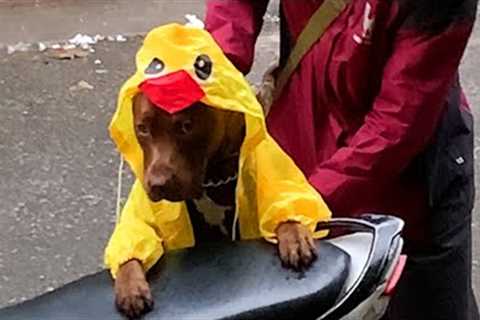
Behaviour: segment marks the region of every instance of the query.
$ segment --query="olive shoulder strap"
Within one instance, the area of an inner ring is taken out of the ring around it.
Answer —
[[[296,69],[304,56],[321,37],[330,25],[348,5],[353,0],[325,0],[321,6],[316,11],[309,20],[307,24],[300,34],[292,50],[284,67],[278,72],[275,83],[274,98],[277,98],[282,91],[289,79]]]

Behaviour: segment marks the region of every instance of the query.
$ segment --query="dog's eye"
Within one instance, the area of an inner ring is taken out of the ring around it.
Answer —
[[[147,75],[156,75],[160,73],[164,70],[165,66],[165,64],[160,59],[156,58],[154,58],[147,67],[144,72]]]
[[[178,134],[182,135],[186,135],[190,134],[193,130],[193,122],[190,120],[184,120],[176,123],[176,130]]]
[[[139,124],[136,126],[137,132],[140,136],[144,136],[144,137],[149,135],[150,133],[149,129],[146,125],[142,124]]]
[[[212,62],[208,55],[201,55],[197,57],[197,58],[194,65],[196,75],[202,80],[206,80],[211,75],[212,71]]]

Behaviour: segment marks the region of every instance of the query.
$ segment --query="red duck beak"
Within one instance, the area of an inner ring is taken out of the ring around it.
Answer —
[[[181,111],[202,99],[205,95],[204,91],[202,89],[192,77],[185,70],[181,70],[160,77],[147,79],[142,82],[139,86],[140,91],[157,107],[171,114]]]

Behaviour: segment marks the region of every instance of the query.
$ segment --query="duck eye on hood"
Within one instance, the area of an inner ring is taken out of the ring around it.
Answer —
[[[144,71],[145,75],[153,76],[154,75],[158,75],[164,70],[165,66],[164,62],[157,58],[154,58],[147,67]]]
[[[209,56],[203,54],[198,56],[194,64],[195,72],[198,77],[202,80],[206,80],[211,75],[212,71],[212,62]]]

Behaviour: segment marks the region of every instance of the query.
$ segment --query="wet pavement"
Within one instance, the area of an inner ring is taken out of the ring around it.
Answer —
[[[0,43],[8,44],[20,42],[33,42],[66,39],[77,33],[102,34],[132,34],[141,33],[161,24],[177,21],[182,21],[184,15],[190,13],[203,14],[204,0],[183,0],[177,1],[155,0],[89,0],[85,1],[67,0],[0,0]]]
[[[134,70],[134,56],[141,43],[141,36],[130,36],[126,42],[103,41],[94,46],[95,51],[84,58],[69,60],[56,60],[39,51],[17,52],[10,55],[0,49],[0,263],[0,306],[19,302],[101,269],[103,249],[114,225],[115,211],[116,180],[119,158],[108,135],[107,127],[115,108],[116,96],[121,85]],[[75,21],[65,27],[69,32],[54,29],[54,25],[47,24],[44,30],[34,30],[41,24],[17,19],[28,12],[27,6],[14,9],[3,6],[0,0],[0,20],[3,24],[11,9],[17,20],[10,17],[10,22],[19,25],[19,33],[12,32],[14,25],[0,31],[0,43],[13,45],[19,42],[35,42],[53,39],[67,39],[79,32],[93,34],[133,34],[147,31],[152,26],[175,20],[184,23],[183,14],[195,12],[201,15],[203,1],[193,1],[195,5],[188,6],[189,1],[178,1],[183,5],[166,11],[158,10],[168,1],[150,1],[159,14],[147,16],[138,30],[128,23],[132,20],[125,16],[126,23],[106,17],[110,30]],[[276,52],[270,25],[259,41],[259,58],[256,63],[257,69],[273,60]],[[46,14],[56,1],[40,1],[42,6],[32,8]],[[73,12],[71,8],[55,8],[52,21],[59,20],[64,12]],[[139,10],[136,3],[128,15],[134,17]],[[255,72],[249,77],[254,81],[259,79],[259,73]],[[128,193],[128,177],[125,182],[124,194]],[[32,31],[37,34],[28,36],[22,30]],[[100,21],[99,17],[92,15],[90,21]],[[85,11],[93,10],[89,4]]]
[[[141,42],[141,36],[130,36],[126,42],[113,42],[103,41],[94,46],[95,51],[86,57],[72,60],[55,60],[38,51],[19,52],[9,55],[0,48],[0,307],[34,296],[101,269],[103,249],[113,227],[115,216],[116,177],[119,159],[108,136],[107,127],[115,107],[116,97],[120,85],[134,69],[134,55]],[[134,5],[121,0],[115,1],[19,1],[23,5],[12,6],[12,1],[0,0],[0,45],[71,38],[77,32],[106,35],[143,33],[152,26],[176,20],[181,22],[184,14],[195,12],[202,15],[203,1],[136,1]],[[480,31],[477,27],[462,66],[462,80],[477,118],[480,118]],[[275,57],[277,45],[274,24],[268,23],[258,43],[256,64],[250,78],[254,82],[258,81],[261,70],[265,69]],[[474,271],[476,287],[480,289],[480,237],[475,235]],[[480,167],[476,161],[477,180]],[[477,222],[474,227],[477,235],[479,227]],[[476,148],[476,155],[480,157],[480,149]]]
[[[126,43],[98,45],[96,54],[84,59],[69,61],[52,60],[42,54],[22,53],[0,58],[1,84],[0,152],[1,156],[0,174],[2,178],[0,184],[1,205],[0,210],[0,300],[2,304],[31,296],[101,268],[102,249],[114,222],[114,191],[116,187],[116,171],[118,158],[108,137],[106,129],[114,108],[117,91],[123,80],[133,70],[132,57],[141,39],[134,39]],[[80,81],[87,81],[94,89],[69,90]],[[101,69],[109,72],[99,75],[94,71]],[[96,59],[103,60],[100,66],[93,64]]]

